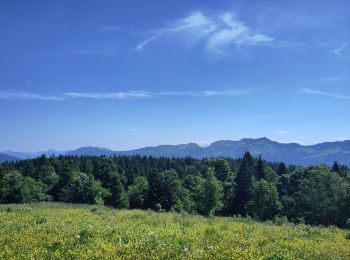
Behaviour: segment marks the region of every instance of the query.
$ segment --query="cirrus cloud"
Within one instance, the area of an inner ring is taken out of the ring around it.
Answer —
[[[239,89],[229,89],[227,90],[215,90],[193,91],[162,91],[158,92],[134,90],[114,92],[66,92],[62,94],[58,95],[48,95],[29,92],[19,91],[0,91],[0,99],[7,100],[34,100],[57,101],[61,101],[71,99],[90,99],[101,100],[112,99],[116,100],[129,99],[143,99],[159,97],[229,97],[242,96],[247,95],[252,93],[247,91]]]
[[[315,89],[308,88],[304,88],[302,91],[305,93],[315,95],[323,96],[332,98],[341,99],[346,99],[346,100],[350,99],[350,95],[338,94],[324,91]]]
[[[144,40],[137,45],[136,50],[140,51],[151,43],[166,37],[169,36],[176,35],[181,36],[181,38],[192,43],[203,42],[206,50],[220,53],[224,53],[226,49],[232,46],[255,45],[261,45],[274,40],[272,37],[264,34],[255,32],[254,30],[242,22],[232,13],[226,12],[216,16],[209,16],[205,15],[201,12],[195,12],[195,13],[171,23],[167,26],[153,31],[150,37]]]

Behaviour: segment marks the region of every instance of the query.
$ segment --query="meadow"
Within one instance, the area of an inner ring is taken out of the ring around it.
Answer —
[[[268,222],[260,223],[247,218],[219,217],[207,218],[200,216],[177,213],[171,213],[135,210],[118,210],[100,206],[93,206],[56,203],[37,203],[39,204],[0,205],[0,259],[177,259],[327,259],[350,259],[350,231],[333,227],[312,227],[304,224],[276,223]]]

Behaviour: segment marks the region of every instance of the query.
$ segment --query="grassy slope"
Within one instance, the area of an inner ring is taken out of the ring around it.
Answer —
[[[158,213],[135,210],[113,210],[103,207],[77,205],[57,204],[14,205],[0,205],[0,259],[27,259],[31,258],[40,259],[53,259],[57,258],[68,259],[87,259],[96,258],[113,259],[117,258],[156,259],[173,258],[194,259],[225,259],[229,258],[242,259],[350,259],[350,244],[349,231],[332,228],[320,228],[301,225],[274,226],[270,224],[258,223],[242,219],[217,217],[212,219],[208,219],[198,216],[185,215],[172,213]],[[6,209],[10,207],[12,211]]]

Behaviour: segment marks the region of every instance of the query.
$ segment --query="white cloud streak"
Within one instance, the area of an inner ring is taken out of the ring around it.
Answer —
[[[338,46],[330,50],[329,49],[329,53],[335,56],[344,61],[350,61],[350,46],[349,42],[343,42],[339,44],[338,45]]]
[[[328,92],[326,92],[321,90],[306,88],[305,87],[302,91],[305,93],[315,95],[325,96],[327,97],[339,99],[346,99],[346,100],[350,99],[350,95],[345,95],[339,94]]]
[[[276,131],[275,134],[282,135],[286,135],[291,133],[291,131],[283,130],[279,130],[281,131]]]
[[[186,40],[195,43],[200,41],[204,42],[205,50],[214,51],[220,53],[224,53],[226,49],[233,45],[237,46],[248,45],[259,45],[275,40],[271,37],[260,33],[255,33],[252,29],[236,18],[234,14],[228,12],[215,16],[210,17],[205,15],[200,12],[196,12],[184,18],[178,20],[160,29],[153,31],[153,35],[148,38],[137,45],[136,49],[140,51],[153,42],[166,36],[177,35]]]
[[[196,12],[189,16],[171,23],[166,27],[153,31],[153,35],[137,45],[136,49],[140,51],[147,45],[152,42],[162,37],[163,37],[175,34],[181,34],[186,35],[192,39],[191,41],[195,41],[209,34],[215,30],[216,26],[212,20],[209,17],[205,16],[200,12]]]
[[[243,45],[256,45],[274,40],[270,37],[262,34],[254,34],[249,27],[245,25],[241,22],[237,20],[233,14],[229,13],[225,13],[218,17],[222,21],[226,28],[223,28],[213,33],[209,38],[207,44],[207,48],[217,50],[223,49],[222,48],[231,44],[234,44],[238,46]]]
[[[344,53],[346,50],[348,46],[348,43],[345,42],[345,43],[340,44],[340,46],[336,48],[334,48],[330,50],[329,49],[329,53],[333,54],[337,56],[338,56]]]
[[[148,98],[152,97],[152,93],[145,91],[127,91],[125,92],[119,92],[99,93],[91,93],[85,92],[87,93],[75,92],[68,92],[64,94],[66,97],[71,98],[79,98],[100,99],[120,99],[141,98]]]
[[[319,79],[320,81],[331,82],[337,82],[343,80],[343,78],[332,77],[330,78],[323,78]]]
[[[64,97],[62,96],[57,96],[45,95],[34,93],[18,91],[14,92],[6,91],[0,91],[0,99],[15,100],[35,100],[54,101],[60,101],[64,100]]]
[[[125,29],[121,27],[117,26],[109,25],[106,25],[102,26],[98,28],[97,27],[97,31],[102,32],[117,32],[124,31]]]
[[[83,48],[74,48],[66,50],[59,51],[55,51],[43,52],[43,54],[55,56],[67,56],[65,55],[72,56],[112,56],[116,54],[117,50],[115,46],[109,45],[94,45],[96,46],[91,46]]]
[[[129,127],[128,132],[142,132],[143,129],[141,128],[130,128]]]
[[[216,97],[214,96],[229,97],[240,96],[249,94],[249,92],[243,90],[235,89],[231,89],[229,90],[225,90],[219,91],[215,90],[195,91],[163,91],[159,92],[141,91],[114,92],[104,93],[88,93],[74,92],[70,92],[63,94],[67,97],[74,98],[79,98],[102,99],[119,99],[142,98],[167,97],[175,96],[190,97]]]
[[[131,99],[143,99],[161,97],[204,97],[230,97],[241,96],[251,94],[245,90],[234,89],[233,89],[219,91],[215,90],[195,91],[163,91],[159,92],[141,91],[129,90],[131,91],[111,92],[67,92],[61,95],[51,96],[53,95],[44,95],[35,93],[25,92],[17,91],[19,92],[4,91],[0,91],[0,99],[15,100],[36,100],[57,101],[61,101],[71,99],[92,99],[99,100],[112,99],[116,100]]]
[[[160,92],[155,95],[162,96],[186,96],[201,97],[205,97],[224,96],[230,97],[235,96],[240,96],[244,95],[249,94],[247,91],[235,89],[230,89],[232,90],[217,91],[213,90],[199,91],[191,91],[169,92]]]

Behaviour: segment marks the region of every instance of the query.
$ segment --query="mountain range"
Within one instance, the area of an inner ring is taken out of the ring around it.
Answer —
[[[147,147],[126,151],[114,151],[109,149],[96,147],[82,147],[72,151],[60,151],[50,150],[45,152],[25,153],[7,151],[0,153],[0,161],[12,160],[30,158],[34,158],[42,154],[49,156],[53,154],[58,155],[94,155],[99,156],[104,155],[108,156],[119,155],[134,155],[164,157],[184,157],[188,156],[200,159],[207,157],[224,157],[239,158],[248,150],[255,156],[261,155],[265,160],[272,161],[282,161],[289,164],[306,165],[314,165],[323,163],[330,165],[335,161],[350,166],[350,140],[331,142],[326,142],[313,145],[302,145],[295,143],[280,143],[264,137],[255,139],[249,138],[245,138],[238,141],[224,140],[218,141],[213,143],[207,147],[202,147],[195,143],[182,144],[178,145],[163,145],[152,147]]]

